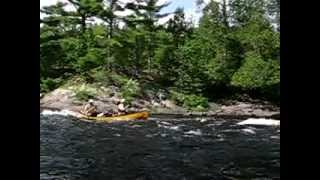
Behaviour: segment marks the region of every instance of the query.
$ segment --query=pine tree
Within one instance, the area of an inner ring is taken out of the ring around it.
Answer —
[[[71,15],[78,18],[79,19],[79,23],[81,26],[81,30],[83,34],[86,31],[87,27],[87,20],[88,22],[89,18],[94,17],[102,10],[102,1],[104,0],[66,0],[75,8],[75,12],[70,12]]]
[[[169,3],[162,4],[158,5],[160,1],[156,0],[142,0],[138,1],[134,2],[136,3],[131,3],[127,4],[127,8],[132,10],[136,13],[134,15],[129,17],[129,22],[131,19],[131,24],[137,26],[135,25],[141,26],[146,34],[147,52],[147,62],[148,66],[147,68],[149,73],[151,72],[151,68],[154,58],[156,45],[155,42],[156,41],[155,36],[157,32],[158,29],[156,24],[159,20],[160,19],[165,17],[170,14],[166,13],[164,14],[160,13],[161,10],[169,5]]]

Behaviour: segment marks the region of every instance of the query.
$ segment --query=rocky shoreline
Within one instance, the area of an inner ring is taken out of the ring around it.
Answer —
[[[254,102],[256,103],[248,102],[244,102],[234,101],[223,104],[211,103],[209,109],[204,112],[192,112],[182,107],[176,105],[173,101],[166,99],[160,100],[155,97],[154,98],[134,100],[129,108],[130,111],[140,111],[145,110],[149,111],[153,115],[167,115],[186,116],[190,117],[197,116],[211,117],[224,118],[235,118],[239,119],[256,118],[263,118],[280,119],[280,108],[276,106],[263,102],[265,103]],[[45,109],[52,110],[66,110],[78,112],[86,101],[80,101],[75,97],[75,93],[71,90],[67,88],[59,88],[45,95],[40,95],[40,111]],[[120,97],[115,93],[111,96],[106,95],[102,93],[104,95],[97,96],[93,99],[94,103],[100,112],[117,109],[117,107],[115,103]]]

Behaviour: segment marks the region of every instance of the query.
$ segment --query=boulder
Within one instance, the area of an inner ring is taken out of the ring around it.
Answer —
[[[70,109],[70,107],[76,106],[78,106],[73,103],[75,100],[74,95],[75,97],[75,93],[73,91],[64,89],[57,89],[52,92],[47,94],[42,98],[41,98],[40,102],[41,106],[47,107],[50,108],[66,109]]]
[[[173,101],[169,100],[163,100],[165,101],[161,101],[161,105],[162,105],[167,108],[173,109],[177,108],[177,106]]]
[[[100,101],[95,101],[94,103],[97,107],[97,111],[100,112],[113,112],[117,110],[117,106],[113,103],[109,102],[108,103]]]

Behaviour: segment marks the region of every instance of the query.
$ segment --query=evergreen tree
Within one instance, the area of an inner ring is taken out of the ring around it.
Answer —
[[[164,14],[160,13],[161,9],[168,6],[169,4],[170,3],[160,4],[159,6],[159,1],[157,0],[139,0],[141,1],[137,1],[134,3],[129,3],[126,8],[128,8],[135,11],[134,19],[131,17],[133,20],[133,22],[137,23],[143,27],[146,34],[147,57],[148,71],[149,72],[151,72],[152,65],[154,58],[156,45],[155,42],[156,41],[155,36],[158,29],[157,25],[156,24],[159,20],[160,19],[165,17],[170,14],[166,13]]]
[[[89,18],[94,17],[101,11],[102,7],[102,1],[104,0],[66,0],[75,8],[75,12],[70,12],[71,15],[78,18],[78,21],[81,26],[81,30],[83,34],[86,30],[87,26],[87,20],[88,22]]]
[[[181,104],[190,104],[195,97],[197,102],[204,102],[206,98],[232,91],[241,93],[248,92],[272,98],[279,98],[280,72],[280,36],[279,27],[280,9],[279,0],[262,1],[258,0],[224,0],[220,1],[212,0],[205,4],[203,0],[197,1],[202,10],[203,15],[200,19],[198,27],[186,20],[183,8],[177,8],[173,17],[164,26],[158,23],[160,19],[169,15],[161,11],[170,3],[160,4],[158,0],[138,0],[125,3],[119,0],[68,0],[67,4],[59,2],[54,5],[41,8],[40,12],[46,15],[40,19],[40,64],[41,86],[43,90],[47,91],[58,86],[61,80],[74,75],[81,76],[87,80],[94,80],[97,74],[96,82],[116,73],[142,81],[149,80],[156,84],[175,89],[180,92],[174,94]],[[134,13],[124,17],[116,16],[117,12],[130,10]],[[89,21],[100,18],[103,22],[99,24]],[[65,10],[68,4],[74,6],[74,10]],[[119,27],[118,22],[123,22],[125,26]],[[278,29],[273,28],[276,23]],[[183,102],[186,98],[190,102]]]

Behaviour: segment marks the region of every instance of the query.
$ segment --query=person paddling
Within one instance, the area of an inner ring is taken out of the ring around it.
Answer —
[[[121,100],[117,102],[117,114],[119,115],[126,114],[126,108],[124,104],[125,100],[126,99],[121,99]]]
[[[88,103],[85,105],[83,107],[80,112],[85,115],[88,116],[97,116],[98,112],[97,113],[97,108],[94,104],[93,102],[94,102],[91,98]]]
[[[83,107],[80,112],[85,115],[88,116],[106,117],[111,116],[119,115],[123,115],[127,113],[126,106],[124,105],[125,99],[122,99],[116,102],[117,108],[118,109],[114,112],[110,112],[98,113],[97,109],[98,108],[94,105],[93,100],[90,99],[88,103],[85,105]]]

